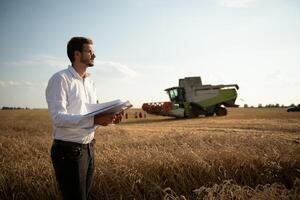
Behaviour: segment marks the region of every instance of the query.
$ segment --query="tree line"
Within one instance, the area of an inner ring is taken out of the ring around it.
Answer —
[[[273,104],[268,104],[264,105],[260,103],[259,103],[257,107],[258,108],[284,108],[293,107],[297,106],[293,103],[288,106],[282,104],[280,105],[279,103]],[[249,106],[248,104],[244,104],[244,108],[253,108],[256,106]],[[298,107],[300,107],[300,104],[298,104]]]
[[[6,106],[2,107],[2,110],[28,110],[31,108],[25,107],[26,108],[20,107],[4,107]]]

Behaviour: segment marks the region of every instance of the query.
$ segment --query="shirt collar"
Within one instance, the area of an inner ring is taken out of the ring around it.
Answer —
[[[68,69],[73,76],[78,79],[82,80],[83,79],[76,71],[70,64],[68,67]],[[91,74],[86,72],[85,78],[89,77],[90,75]]]

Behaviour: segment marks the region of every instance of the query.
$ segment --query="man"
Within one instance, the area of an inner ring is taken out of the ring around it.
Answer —
[[[50,78],[46,91],[46,98],[53,123],[53,144],[51,150],[51,156],[53,165],[55,170],[56,178],[64,199],[81,200],[86,200],[88,197],[92,181],[94,169],[94,151],[93,146],[95,142],[94,137],[94,133],[97,125],[105,126],[115,121],[120,121],[120,116],[115,116],[110,114],[92,117],[84,117],[82,113],[86,113],[86,108],[85,104],[96,103],[97,101],[94,83],[90,80],[89,75],[86,71],[88,67],[93,67],[95,56],[93,49],[93,43],[91,39],[80,37],[74,37],[68,42],[67,49],[67,54],[72,64],[66,69],[58,72]]]

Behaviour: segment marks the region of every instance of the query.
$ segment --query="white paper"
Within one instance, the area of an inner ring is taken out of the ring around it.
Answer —
[[[132,105],[129,101],[123,102],[122,101],[118,99],[119,100],[116,100],[104,103],[98,104],[86,104],[87,114],[83,115],[86,117],[90,117],[99,114],[114,114],[119,113],[131,107],[132,107]]]

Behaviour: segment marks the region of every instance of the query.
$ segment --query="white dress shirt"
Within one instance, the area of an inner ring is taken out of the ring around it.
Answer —
[[[81,78],[72,66],[70,66],[66,69],[55,73],[50,79],[46,91],[46,99],[48,104],[48,108],[52,118],[53,124],[53,138],[55,139],[85,144],[91,142],[94,137],[94,132],[96,128],[94,125],[94,117],[84,117],[83,114],[86,113],[86,104],[95,104],[97,100],[96,95],[94,84],[89,77]]]

